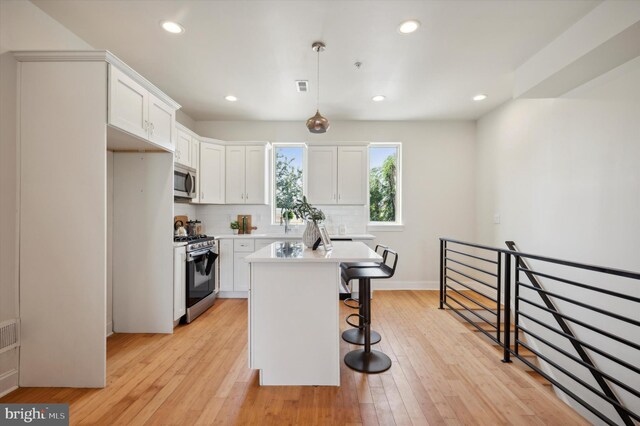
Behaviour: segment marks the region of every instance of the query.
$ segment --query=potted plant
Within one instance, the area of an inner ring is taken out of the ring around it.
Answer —
[[[239,221],[234,221],[230,223],[230,228],[231,228],[234,235],[238,235],[240,226],[238,222]]]
[[[303,196],[302,199],[298,199],[293,206],[292,210],[296,217],[306,221],[306,227],[302,239],[305,246],[310,247],[320,238],[320,233],[317,226],[319,222],[325,219],[324,212],[308,203],[306,196]]]

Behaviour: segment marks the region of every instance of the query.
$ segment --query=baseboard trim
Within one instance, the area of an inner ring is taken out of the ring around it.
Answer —
[[[113,322],[108,322],[106,326],[106,337],[108,337],[114,334],[113,329]]]
[[[18,389],[18,369],[12,369],[5,373],[0,376],[0,397],[2,397],[17,389]]]

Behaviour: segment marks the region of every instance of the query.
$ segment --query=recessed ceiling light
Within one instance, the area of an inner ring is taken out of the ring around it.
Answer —
[[[386,99],[384,95],[376,95],[372,97],[372,100],[375,102],[380,102]]]
[[[420,26],[420,22],[416,20],[409,20],[402,22],[398,28],[398,31],[403,34],[407,34],[415,32]]]
[[[225,95],[225,99],[230,102],[235,102],[239,99],[235,96],[231,95],[227,95],[226,97]]]
[[[485,94],[478,94],[471,98],[475,101],[481,101],[487,99],[488,96]]]
[[[175,34],[179,34],[184,32],[185,30],[183,26],[178,23],[170,21],[162,21],[161,24],[162,28],[166,31]]]

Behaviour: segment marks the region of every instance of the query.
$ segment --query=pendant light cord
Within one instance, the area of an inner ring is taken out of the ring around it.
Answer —
[[[317,92],[317,109],[319,112],[319,98],[320,78],[320,49],[321,51],[320,47],[318,47],[317,52],[317,85],[318,83]]]

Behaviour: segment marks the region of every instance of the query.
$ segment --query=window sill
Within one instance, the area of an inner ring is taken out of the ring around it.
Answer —
[[[400,232],[404,231],[405,226],[402,224],[393,223],[391,224],[371,223],[367,225],[367,231],[381,232],[379,231],[386,232],[384,231],[393,232]]]

